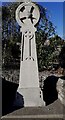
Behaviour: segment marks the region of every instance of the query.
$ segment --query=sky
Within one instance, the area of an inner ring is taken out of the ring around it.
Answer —
[[[50,15],[50,19],[51,21],[54,25],[55,27],[56,25],[56,31],[59,36],[63,38],[63,2],[39,2],[37,3],[41,5],[46,8],[47,8],[48,14]],[[7,1],[8,0],[3,0],[5,1],[3,2]],[[4,1],[2,0],[0,0],[2,1]],[[14,0],[12,0],[12,1],[13,1]]]
[[[55,27],[56,25],[56,30],[57,34],[63,38],[63,2],[39,2],[39,4],[46,8],[47,8],[48,12],[49,16],[50,14],[50,19],[54,25]]]
[[[31,1],[40,2],[64,2],[65,0],[33,0]],[[0,0],[2,2],[10,2],[15,1],[19,2],[20,1],[25,1],[23,0]]]

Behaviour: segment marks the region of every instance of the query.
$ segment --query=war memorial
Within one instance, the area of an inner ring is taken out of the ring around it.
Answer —
[[[19,120],[19,119],[23,120],[27,119],[28,120],[38,120],[36,119],[43,120],[54,120],[55,117],[55,120],[64,120],[63,117],[64,117],[62,113],[63,109],[63,107],[60,101],[61,101],[63,102],[62,104],[64,104],[64,99],[62,100],[62,96],[63,96],[61,92],[57,93],[57,91],[55,91],[56,93],[56,98],[57,96],[60,100],[58,100],[51,104],[46,107],[46,106],[48,103],[46,104],[45,100],[43,98],[43,94],[47,94],[45,93],[44,93],[43,89],[40,88],[38,66],[37,54],[36,45],[36,34],[35,34],[37,30],[37,25],[39,24],[40,20],[40,13],[38,5],[30,0],[24,0],[17,8],[15,11],[15,17],[16,21],[18,24],[20,28],[21,38],[21,50],[20,65],[19,82],[19,84],[17,90],[15,94],[15,99],[13,103],[13,111],[7,115],[3,116],[2,117],[1,119],[5,120],[10,119],[8,120],[13,119],[13,120],[15,119]],[[56,79],[55,86],[55,90],[56,88],[56,84],[59,84],[62,80],[62,76],[61,78],[51,75],[52,76],[47,76],[46,80],[52,83],[50,79]],[[57,109],[56,103],[58,106],[58,108]],[[60,105],[60,109],[58,110],[59,107]],[[56,81],[60,81],[59,83]],[[61,84],[63,85],[63,81]],[[12,83],[8,83],[11,84],[12,87]],[[48,84],[44,82],[46,81],[43,82],[46,84]],[[48,87],[47,90],[48,92]],[[47,101],[49,102],[48,99]],[[58,112],[58,111],[59,111],[59,115]],[[16,86],[15,84],[14,86]],[[45,87],[44,88],[45,90]],[[12,89],[13,91],[13,88]],[[52,96],[53,98],[53,95]]]

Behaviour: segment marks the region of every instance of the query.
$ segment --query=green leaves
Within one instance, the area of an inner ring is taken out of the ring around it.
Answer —
[[[53,37],[52,37],[48,40],[49,44],[45,45],[44,43],[46,42],[45,39],[45,34],[44,36],[43,32],[39,33],[38,32],[36,36],[38,37],[36,37],[37,43],[37,53],[38,61],[39,71],[45,70],[46,69],[50,69],[51,70],[53,68],[54,64],[57,64],[55,63],[59,64],[59,57],[62,47],[65,43],[64,41],[63,43],[63,40],[57,35]]]
[[[38,59],[38,64],[39,70],[41,70],[48,69],[50,65],[52,69],[53,65],[54,61],[58,61],[58,52],[57,48],[59,45],[61,50],[61,48],[64,43],[63,44],[61,38],[57,35],[55,36],[55,31],[56,27],[53,24],[49,19],[49,17],[47,9],[39,5],[37,6],[39,6],[40,14],[40,20],[37,27],[36,38],[37,55]],[[14,3],[10,2],[12,3],[6,3],[6,5],[2,7],[2,16],[3,14],[2,19],[2,46],[3,52],[2,50],[3,58],[3,65],[7,66],[9,63],[10,65],[12,60],[16,65],[16,61],[17,59],[20,63],[19,58],[20,60],[20,44],[18,47],[17,43],[21,44],[21,35],[19,26],[17,22],[16,23],[15,15],[15,11],[19,4],[21,3],[17,2],[19,3]],[[43,44],[47,41],[45,40],[50,40],[50,44],[47,45]],[[54,35],[55,37],[51,37]]]

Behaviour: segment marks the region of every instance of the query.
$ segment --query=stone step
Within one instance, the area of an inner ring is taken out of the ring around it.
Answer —
[[[59,99],[56,100],[56,101],[51,104],[47,105],[49,106],[41,107],[27,107],[21,108],[16,110],[15,108],[15,110],[10,112],[10,111],[6,114],[4,114],[1,118],[1,120],[11,120],[9,119],[14,120],[55,120],[53,119],[58,120],[64,120],[63,117],[65,116],[63,116],[65,108],[61,103]]]
[[[23,119],[25,118],[21,119],[23,118],[11,118],[11,120],[65,120],[65,119],[59,118],[54,118],[56,119],[52,118],[53,119],[48,118],[44,119],[46,118],[38,118],[40,119],[36,118],[35,119],[33,118],[29,118],[31,119],[27,118]],[[10,120],[10,118],[5,118],[2,120]]]
[[[9,119],[14,120],[64,120],[63,115],[61,114],[57,115],[31,115],[19,116],[15,115],[17,116],[5,116],[0,119],[2,120],[11,120]]]

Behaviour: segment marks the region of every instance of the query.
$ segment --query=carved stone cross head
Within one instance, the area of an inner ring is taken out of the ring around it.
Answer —
[[[16,19],[18,23],[20,26],[25,26],[23,25],[28,26],[26,25],[30,26],[31,25],[35,26],[38,22],[40,18],[40,14],[39,9],[37,5],[31,2],[29,3],[23,3],[20,5],[18,7],[16,11]]]

